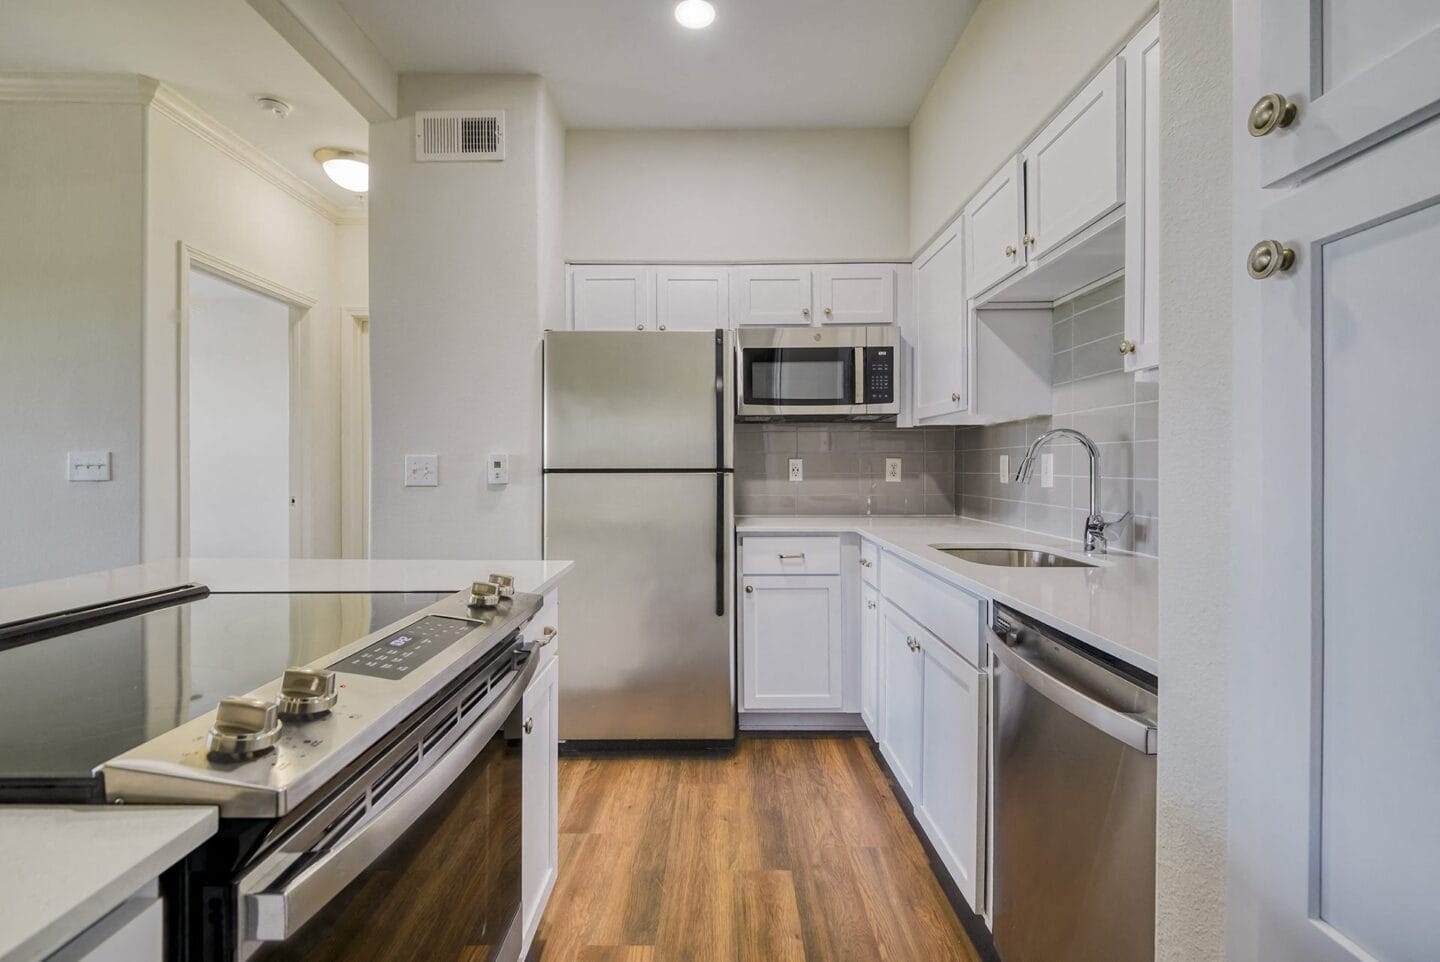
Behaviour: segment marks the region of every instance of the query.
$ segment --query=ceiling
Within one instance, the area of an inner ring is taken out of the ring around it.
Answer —
[[[568,126],[581,128],[906,126],[956,42],[978,0],[712,0],[718,13],[711,28],[691,32],[673,18],[672,0],[342,0],[341,4],[397,70],[402,72],[533,73],[544,76]]]
[[[164,82],[344,208],[358,207],[357,197],[330,182],[313,158],[314,149],[324,146],[367,149],[368,122],[243,0],[46,0],[40,3],[10,4],[0,34],[0,64],[6,72],[142,73]],[[260,94],[274,95],[294,105],[293,113],[284,121],[260,110],[253,101]]]

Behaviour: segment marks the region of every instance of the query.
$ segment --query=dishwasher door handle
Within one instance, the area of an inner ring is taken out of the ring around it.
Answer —
[[[997,644],[992,644],[991,649],[999,663],[1012,672],[1030,688],[1070,714],[1137,751],[1149,755],[1158,754],[1158,729],[1140,716],[1116,710],[1054,676],[1002,640]]]

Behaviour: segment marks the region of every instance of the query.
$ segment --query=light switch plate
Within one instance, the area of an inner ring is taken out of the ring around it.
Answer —
[[[999,457],[999,483],[1003,485],[1010,483],[1011,478],[1010,463],[1010,458],[1008,454],[1001,454]]]
[[[902,458],[886,458],[885,463],[885,480],[889,482],[899,483],[902,479]]]
[[[106,482],[111,480],[111,451],[74,451],[67,453],[67,480],[73,482]]]
[[[404,479],[405,486],[438,486],[438,455],[428,455],[410,454],[405,456],[404,463],[405,472]]]
[[[503,485],[509,483],[509,459],[508,454],[500,453],[492,453],[487,456],[487,483],[491,485]]]
[[[1053,453],[1045,453],[1041,455],[1041,488],[1054,488],[1054,457]]]
[[[803,481],[803,460],[799,458],[790,458],[788,464],[788,477],[790,482],[798,482]]]

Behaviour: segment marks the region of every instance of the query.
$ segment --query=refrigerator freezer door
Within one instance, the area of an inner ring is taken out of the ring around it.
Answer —
[[[566,610],[581,614],[566,620],[560,706],[560,738],[575,740],[726,740],[734,738],[732,477],[726,473],[551,474],[545,475],[545,557],[572,559],[576,566],[562,588]]]
[[[607,469],[626,468],[709,469],[731,467],[733,424],[733,350],[729,332],[549,332],[544,337],[544,466],[548,469]]]

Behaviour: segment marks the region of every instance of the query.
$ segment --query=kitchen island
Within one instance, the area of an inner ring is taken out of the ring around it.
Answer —
[[[0,961],[22,962],[71,951],[82,957],[97,945],[125,947],[129,958],[159,958],[160,904],[157,876],[216,832],[218,811],[212,806],[27,805],[0,807],[0,844],[5,852],[7,871],[0,881]],[[564,561],[432,561],[305,559],[262,560],[171,559],[0,590],[0,624],[186,584],[205,584],[213,595],[269,593],[334,594],[380,592],[452,593],[497,572],[513,575],[516,591],[545,595],[553,603],[556,585],[573,565]],[[542,872],[541,885],[553,884],[553,867],[548,882]]]

